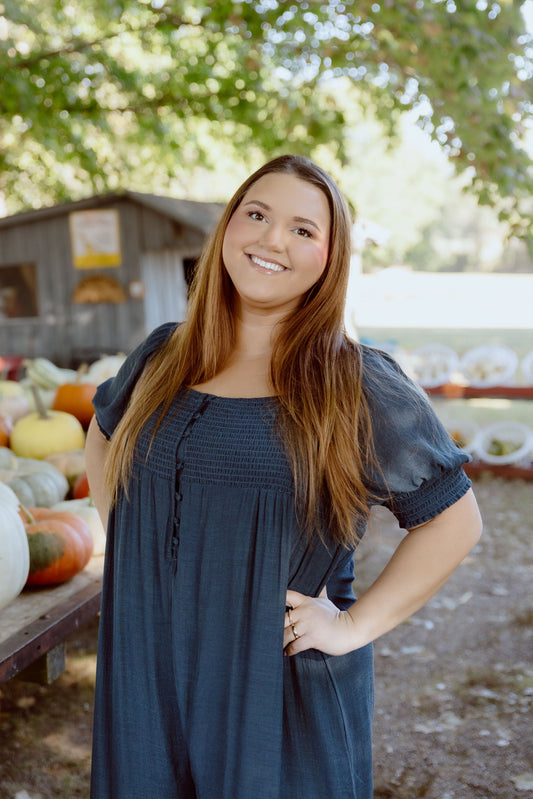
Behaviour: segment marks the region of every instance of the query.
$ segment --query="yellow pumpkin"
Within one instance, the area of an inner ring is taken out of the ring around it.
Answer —
[[[85,434],[81,423],[71,414],[65,412],[48,410],[44,415],[39,412],[31,413],[17,421],[14,425],[10,441],[11,449],[18,456],[36,459],[43,459],[51,454],[84,448],[85,442]]]
[[[9,380],[0,380],[0,396],[25,396],[24,390],[21,386],[17,381]]]

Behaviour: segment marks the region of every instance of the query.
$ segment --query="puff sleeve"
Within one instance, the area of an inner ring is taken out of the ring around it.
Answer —
[[[370,412],[377,464],[369,470],[368,487],[376,499],[376,504],[384,504],[393,512],[402,527],[409,529],[430,520],[450,506],[464,495],[471,484],[462,467],[471,457],[457,447],[438,418],[426,395],[401,369],[395,360],[385,353],[368,347],[363,347],[362,375],[364,391]]]
[[[150,357],[165,343],[176,328],[176,323],[165,323],[152,331],[147,338],[130,353],[122,365],[116,376],[107,380],[99,386],[93,400],[96,419],[100,429],[105,437],[109,439],[126,409],[133,389]]]

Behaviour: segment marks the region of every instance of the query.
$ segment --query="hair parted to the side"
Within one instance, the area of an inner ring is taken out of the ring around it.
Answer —
[[[273,173],[290,174],[317,187],[327,198],[331,218],[328,260],[322,275],[303,297],[297,309],[278,324],[271,361],[271,382],[281,410],[280,429],[293,468],[299,519],[310,532],[318,532],[326,526],[334,540],[348,546],[357,542],[357,520],[365,520],[368,513],[368,492],[364,480],[366,469],[374,460],[370,419],[361,384],[361,353],[358,345],[345,336],[343,319],[350,264],[351,220],[345,200],[329,175],[306,157],[285,155],[272,160],[253,173],[234,194],[206,245],[196,267],[189,302],[187,320],[177,327],[169,339],[150,360],[134,390],[127,410],[112,436],[105,465],[106,484],[114,501],[120,486],[127,486],[137,439],[147,419],[158,411],[161,418],[176,394],[185,387],[207,382],[222,370],[230,357],[236,340],[233,287],[223,263],[222,246],[227,224],[248,191],[262,176]]]

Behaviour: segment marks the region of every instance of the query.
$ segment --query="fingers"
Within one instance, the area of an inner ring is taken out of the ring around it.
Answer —
[[[285,624],[284,622],[285,629],[294,625],[298,616],[297,608],[310,598],[307,596],[292,590],[287,590],[286,597],[286,603]]]
[[[301,623],[294,622],[284,628],[284,635],[283,646],[285,654],[294,654],[298,651],[301,651],[306,648],[302,640],[304,637],[303,629]]]
[[[297,607],[306,597],[294,591],[288,591],[287,594],[285,618],[284,619],[284,637],[283,646],[286,654],[294,654],[294,647],[290,647],[303,636],[301,620],[298,623],[298,612]]]
[[[284,624],[284,638],[283,645],[285,654],[292,655],[304,650],[310,646],[304,640],[306,632],[306,624],[302,614],[303,608],[302,606],[312,598],[298,592],[292,590],[288,590],[286,596],[286,610]]]
[[[293,590],[287,590],[286,595],[286,605],[292,609],[296,608],[307,598],[306,595],[300,593]]]
[[[307,596],[294,591],[287,591],[286,600],[286,609],[284,621],[283,644],[285,655],[293,655],[314,648],[329,654],[342,654],[350,650],[349,633],[349,626],[347,622],[351,620],[349,614],[342,613],[323,593],[318,597]]]

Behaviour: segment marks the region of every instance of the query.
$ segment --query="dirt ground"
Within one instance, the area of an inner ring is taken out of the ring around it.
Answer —
[[[512,799],[533,796],[532,698],[533,694],[533,549],[533,483],[483,478],[474,485],[485,522],[485,532],[478,546],[433,600],[409,621],[376,642],[376,704],[374,738],[376,799]],[[0,799],[88,799],[91,731],[97,625],[97,620],[70,639],[67,671],[52,686],[41,686],[16,678],[0,688]],[[358,592],[374,578],[403,533],[380,513],[358,553]]]

